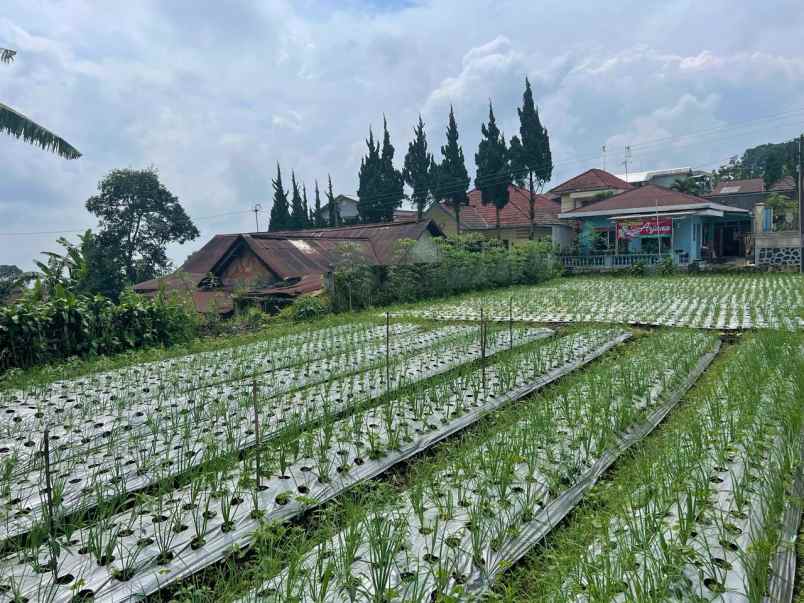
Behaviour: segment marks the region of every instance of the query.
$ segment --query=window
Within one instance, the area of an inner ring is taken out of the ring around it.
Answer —
[[[692,239],[694,243],[700,243],[702,236],[702,224],[698,223],[693,224]]]

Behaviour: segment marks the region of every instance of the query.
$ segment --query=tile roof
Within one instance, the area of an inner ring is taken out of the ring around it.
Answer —
[[[709,195],[710,196],[739,194],[760,193],[766,192],[765,186],[763,178],[750,178],[752,179],[725,180],[718,183]],[[771,187],[771,191],[790,191],[795,190],[795,182],[792,176],[785,176],[777,182]]]
[[[468,193],[468,205],[460,207],[461,228],[469,230],[479,230],[496,228],[496,210],[493,204],[483,205],[481,198],[481,193],[478,189],[474,189]],[[529,193],[527,189],[512,185],[509,189],[509,203],[500,211],[500,221],[501,227],[529,226]],[[555,224],[559,222],[558,215],[560,208],[560,204],[544,195],[537,194],[535,198],[534,209],[535,214],[534,223],[538,225]],[[450,215],[454,215],[452,209],[442,201],[441,208]]]
[[[665,207],[679,205],[702,204],[712,204],[711,200],[680,192],[667,188],[649,184],[642,187],[632,189],[613,196],[567,212],[563,212],[563,215],[582,215],[587,212],[612,211],[641,208]]]
[[[572,192],[588,191],[602,189],[616,189],[627,190],[633,188],[631,184],[604,170],[593,168],[566,181],[551,189],[549,193],[554,195]]]

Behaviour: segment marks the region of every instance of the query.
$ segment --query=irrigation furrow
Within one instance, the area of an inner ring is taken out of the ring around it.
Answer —
[[[59,579],[54,584],[52,573],[40,574],[48,583],[40,583],[30,563],[14,564],[10,558],[0,567],[13,591],[26,596],[45,596],[54,601],[66,600],[77,587],[105,600],[122,600],[135,593],[146,594],[198,570],[228,554],[234,546],[245,546],[262,521],[283,521],[333,497],[358,482],[368,479],[480,418],[485,413],[555,379],[600,354],[625,337],[599,332],[549,340],[526,352],[514,352],[523,364],[515,371],[503,360],[485,368],[467,366],[459,377],[446,379],[443,385],[422,385],[409,390],[405,397],[385,401],[378,407],[307,433],[296,443],[293,463],[281,458],[284,448],[261,461],[272,466],[277,474],[255,483],[255,459],[247,459],[235,470],[226,471],[208,484],[195,484],[150,501],[148,506],[103,519],[100,524],[72,535],[72,543],[63,542],[59,554]],[[105,530],[106,553],[101,553],[92,538]],[[37,553],[47,559],[48,550],[45,546]],[[105,555],[107,563],[99,566],[98,559]]]

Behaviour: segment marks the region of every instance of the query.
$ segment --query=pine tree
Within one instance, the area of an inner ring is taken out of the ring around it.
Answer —
[[[328,223],[329,227],[335,227],[339,224],[340,220],[339,212],[333,191],[331,175],[328,175],[328,189],[327,193],[328,215]]]
[[[306,218],[306,213],[304,209],[303,202],[295,176],[295,172],[292,172],[291,203],[291,211],[288,229],[293,230],[299,230],[305,228]]]
[[[392,222],[394,210],[400,206],[404,197],[404,181],[401,171],[394,168],[393,161],[395,150],[390,140],[390,135],[387,125],[387,121],[384,116],[384,132],[381,156],[380,171],[381,190],[378,204],[380,221]]]
[[[457,234],[460,234],[460,208],[468,203],[468,197],[466,192],[470,184],[470,180],[466,167],[462,147],[458,144],[459,134],[452,105],[450,109],[448,127],[446,133],[447,144],[441,147],[442,160],[440,164],[434,166],[434,195],[437,201],[444,200],[453,211],[455,216]]]
[[[303,228],[310,228],[313,224],[313,220],[312,220],[306,192],[306,185],[302,182],[302,192],[303,206],[304,220],[304,224]]]
[[[370,134],[366,142],[368,149],[367,155],[362,159],[359,174],[358,201],[357,209],[362,222],[369,223],[379,220],[381,213],[379,207],[380,196],[382,192],[382,181],[380,147],[374,140],[373,133],[370,127]]]
[[[481,192],[481,200],[484,205],[491,204],[495,205],[497,238],[501,239],[500,220],[500,211],[509,203],[509,190],[512,180],[510,164],[506,142],[497,125],[492,106],[490,101],[489,108],[489,119],[487,124],[483,124],[481,128],[482,138],[475,156],[475,161],[477,166],[475,184]]]
[[[428,151],[428,147],[422,119],[420,114],[418,123],[414,130],[414,140],[410,142],[407,154],[405,158],[405,164],[403,172],[404,181],[413,189],[412,198],[417,210],[417,220],[421,220],[433,186],[433,168],[434,161],[432,155]]]
[[[277,162],[277,174],[276,179],[272,180],[272,185],[274,190],[273,201],[270,216],[269,231],[274,231],[287,229],[289,225],[290,217],[288,205],[287,192],[283,186],[280,166]]]
[[[520,123],[520,137],[514,136],[511,140],[510,148],[511,166],[515,182],[522,187],[527,179],[529,192],[529,239],[533,239],[535,235],[535,195],[552,176],[552,162],[549,141],[549,136],[546,129],[541,124],[538,112],[534,104],[530,83],[526,77],[522,108],[518,108]]]
[[[313,219],[313,225],[317,228],[321,228],[326,226],[326,224],[322,212],[320,195],[319,186],[316,178],[314,191],[315,197],[315,203]]]

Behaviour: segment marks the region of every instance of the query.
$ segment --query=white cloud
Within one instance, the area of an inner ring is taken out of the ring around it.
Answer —
[[[600,163],[600,146],[609,144],[609,168],[619,161],[626,143],[634,147],[634,160],[647,168],[718,161],[753,144],[792,137],[802,121],[780,119],[749,130],[738,124],[797,108],[804,93],[804,56],[799,43],[804,18],[796,2],[781,0],[770,17],[764,7],[714,0],[705,4],[623,1],[600,11],[596,3],[550,0],[544,2],[439,0],[392,4],[382,10],[360,0],[345,3],[277,1],[257,4],[242,0],[219,5],[182,1],[121,3],[109,11],[88,0],[52,5],[46,12],[26,0],[9,0],[0,21],[0,43],[20,50],[15,65],[0,67],[0,99],[63,135],[85,154],[79,161],[67,162],[5,136],[1,137],[0,232],[92,227],[94,221],[82,208],[100,178],[113,167],[156,165],[165,181],[196,217],[247,209],[257,200],[268,206],[276,161],[311,185],[331,173],[337,192],[354,192],[369,125],[377,132],[386,113],[400,165],[417,115],[422,112],[433,150],[442,144],[449,104],[454,103],[470,173],[489,97],[505,135],[515,134],[524,76],[530,76],[541,115],[551,134],[556,181]],[[0,237],[0,262],[31,266],[31,259],[55,239],[18,237],[11,246]],[[198,221],[204,235],[253,227],[252,214]],[[734,130],[678,140],[680,134],[717,130],[734,124]],[[202,240],[172,251],[179,262]],[[651,139],[672,137],[667,144],[650,144]]]

